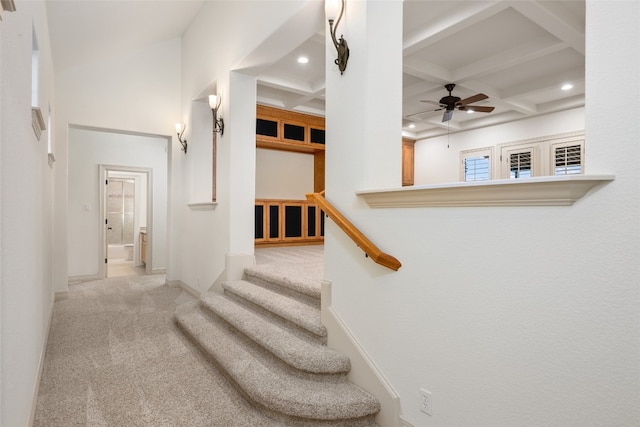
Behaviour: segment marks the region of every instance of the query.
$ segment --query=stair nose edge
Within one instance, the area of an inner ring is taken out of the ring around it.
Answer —
[[[222,282],[222,287],[224,291],[229,293],[286,321],[290,322],[307,331],[317,336],[324,342],[326,342],[327,332],[326,327],[320,322],[320,313],[319,309],[311,307],[294,299],[283,296],[247,281],[243,280]],[[278,295],[278,298],[282,298],[279,303],[274,303],[273,299],[270,301],[263,296],[266,294]],[[313,317],[314,321],[310,321],[308,315],[301,315],[301,312],[314,313]],[[253,291],[246,291],[248,286],[256,287]]]
[[[347,374],[351,368],[350,358],[324,345],[316,342],[312,343],[282,327],[268,322],[261,322],[258,315],[247,309],[233,300],[220,295],[212,295],[201,298],[201,307],[219,317],[261,347],[290,366],[303,372],[315,374]]]
[[[372,416],[379,412],[380,404],[374,396],[352,383],[319,383],[294,376],[283,377],[270,375],[264,366],[235,344],[231,344],[228,337],[220,330],[212,336],[210,332],[204,333],[209,337],[203,341],[199,336],[202,326],[198,318],[202,319],[202,313],[194,312],[186,312],[175,316],[177,323],[203,351],[219,363],[235,382],[252,400],[270,410],[293,417],[315,421],[346,421]],[[246,357],[233,356],[217,347],[221,340],[227,344],[222,347],[229,349],[228,345],[235,348],[232,353],[239,351],[245,352]],[[305,396],[313,396],[315,401],[302,398]]]

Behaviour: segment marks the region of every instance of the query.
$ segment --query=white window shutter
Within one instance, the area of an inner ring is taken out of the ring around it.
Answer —
[[[577,144],[573,145],[555,146],[554,155],[554,175],[561,175],[582,174],[582,148],[581,144]]]
[[[523,151],[521,152],[510,153],[509,164],[510,178],[515,179],[528,177],[532,176],[532,151]]]

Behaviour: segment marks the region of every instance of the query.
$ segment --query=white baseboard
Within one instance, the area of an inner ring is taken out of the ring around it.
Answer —
[[[408,421],[401,415],[400,418],[400,427],[413,427],[415,426]]]
[[[200,298],[201,294],[202,293],[185,283],[179,280],[168,281],[168,279],[165,283],[170,287],[179,287],[183,289],[183,290],[191,295],[196,298]]]
[[[161,268],[157,269],[153,269],[152,271],[152,274],[166,274],[166,268]]]
[[[165,284],[170,287],[181,287],[181,283],[183,283],[179,280],[165,280]]]
[[[44,368],[44,364],[48,342],[49,334],[53,316],[53,312],[55,299],[55,295],[51,300],[51,303],[49,309],[49,314],[46,326],[45,327],[45,335],[43,341],[43,345],[38,364],[36,380],[34,387],[34,392],[32,398],[31,410],[29,420],[29,426],[32,426],[34,422],[38,399],[40,383],[41,381]]]
[[[68,276],[67,283],[76,282],[83,282],[88,281],[99,280],[100,278],[97,274],[93,275],[94,274],[90,275],[80,275]]]
[[[323,325],[327,328],[328,336],[328,346],[348,356],[351,362],[351,369],[348,375],[349,380],[375,396],[381,404],[381,411],[376,417],[376,424],[387,427],[412,427],[407,424],[401,424],[401,417],[400,398],[371,359],[355,337],[344,323],[340,317],[331,307],[331,283],[323,280],[321,289],[322,297],[321,317]]]

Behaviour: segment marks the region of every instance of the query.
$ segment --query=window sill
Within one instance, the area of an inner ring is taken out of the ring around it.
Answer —
[[[213,211],[217,205],[217,202],[200,202],[196,203],[190,203],[186,205],[193,211]]]
[[[569,206],[589,192],[592,188],[615,179],[615,175],[566,175],[564,176],[552,176],[513,180],[498,180],[478,182],[462,182],[398,188],[398,189],[366,190],[355,192],[364,199],[371,208],[441,207],[477,207],[500,206]]]

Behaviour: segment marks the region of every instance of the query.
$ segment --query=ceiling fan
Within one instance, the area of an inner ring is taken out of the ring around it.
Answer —
[[[438,103],[433,101],[423,100],[421,102],[431,103],[440,106],[435,111],[445,110],[442,122],[445,122],[451,120],[454,110],[481,112],[489,113],[493,111],[495,107],[489,106],[472,106],[471,104],[488,98],[488,96],[482,93],[463,99],[452,95],[452,91],[456,85],[451,83],[445,85],[445,89],[449,92],[449,95],[442,97]]]

